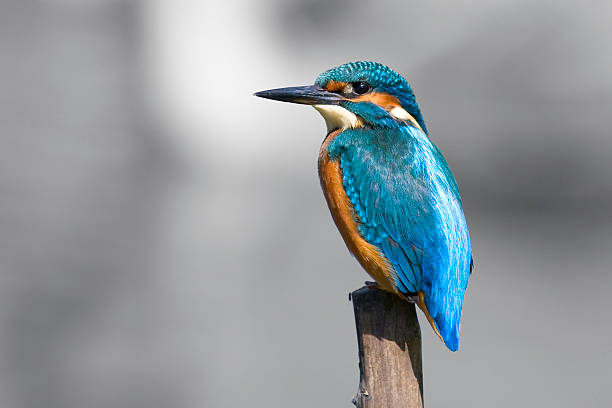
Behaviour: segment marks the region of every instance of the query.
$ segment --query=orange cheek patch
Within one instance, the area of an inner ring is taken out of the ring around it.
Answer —
[[[347,83],[345,82],[330,80],[325,86],[326,89],[331,92],[335,92],[344,90],[347,85]]]
[[[395,97],[391,95],[386,93],[376,92],[372,92],[353,99],[353,101],[358,102],[370,102],[377,105],[386,110],[389,111],[395,107],[401,107],[400,101]]]

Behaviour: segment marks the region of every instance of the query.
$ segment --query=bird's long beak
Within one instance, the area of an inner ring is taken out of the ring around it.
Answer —
[[[338,105],[340,101],[344,99],[341,95],[323,89],[315,85],[305,86],[282,88],[268,90],[257,92],[253,95],[260,97],[275,100],[294,103],[312,105]]]

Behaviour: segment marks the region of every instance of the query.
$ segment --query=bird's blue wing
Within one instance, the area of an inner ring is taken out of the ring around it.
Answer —
[[[377,246],[392,266],[396,285],[399,291],[407,295],[423,292],[427,308],[447,346],[453,350],[458,347],[459,327],[463,297],[470,269],[471,255],[469,235],[463,214],[457,185],[444,158],[439,151],[419,129],[407,126],[397,129],[358,129],[346,131],[339,135],[330,147],[330,155],[336,155],[341,165],[344,187],[357,215],[360,234],[370,243]]]

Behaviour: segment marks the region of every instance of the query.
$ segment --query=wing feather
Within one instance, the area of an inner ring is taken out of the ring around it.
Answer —
[[[423,292],[426,306],[445,342],[452,349],[458,348],[459,324],[463,296],[470,271],[471,251],[468,232],[456,183],[445,160],[439,151],[419,129],[408,127],[396,129],[358,129],[342,132],[330,145],[330,156],[336,156],[340,160],[343,177],[343,185],[357,215],[360,233],[366,241],[378,247],[392,266],[396,285],[399,291],[407,295]]]

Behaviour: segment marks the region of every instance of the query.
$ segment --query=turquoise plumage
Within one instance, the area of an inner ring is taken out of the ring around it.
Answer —
[[[321,152],[320,167],[323,188],[335,220],[349,248],[382,288],[396,293],[408,299],[423,299],[421,307],[449,349],[455,351],[459,346],[459,331],[464,294],[472,267],[472,258],[469,232],[463,213],[458,187],[449,167],[441,152],[427,137],[425,124],[411,88],[401,76],[381,64],[370,62],[358,62],[346,64],[323,73],[311,87],[286,88],[258,93],[262,97],[315,105],[322,113],[331,127]],[[339,196],[347,197],[349,215],[343,214],[342,200]],[[372,262],[371,248],[381,257]],[[341,188],[332,182],[337,174]]]
[[[393,266],[396,284],[401,293],[408,295],[423,291],[427,308],[447,346],[452,350],[458,349],[459,327],[463,297],[469,277],[471,255],[468,229],[461,209],[461,201],[455,181],[442,155],[420,130],[409,126],[398,126],[385,129],[357,129],[344,131],[329,144],[330,158],[340,160],[342,172],[346,179],[344,186],[359,218],[359,230],[366,241],[379,247]]]

